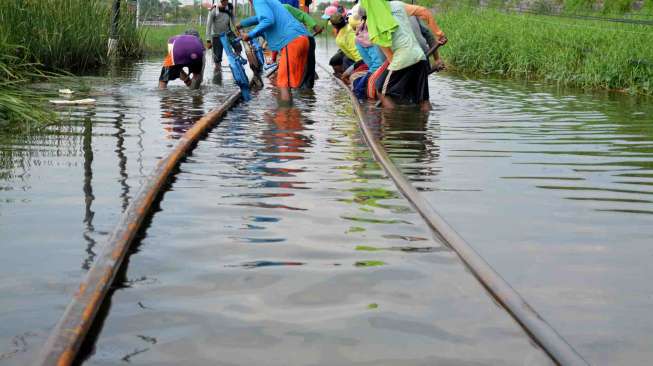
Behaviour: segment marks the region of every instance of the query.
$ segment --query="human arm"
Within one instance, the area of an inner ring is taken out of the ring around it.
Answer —
[[[304,12],[296,8],[289,4],[283,4],[284,8],[297,20],[303,24],[307,29],[314,29],[317,23],[311,16]]]
[[[389,63],[391,63],[393,59],[393,52],[391,48],[389,47],[385,47],[379,46],[379,47]]]
[[[275,21],[273,13],[267,2],[263,1],[255,1],[255,10],[257,14],[254,21],[258,22],[256,27],[248,33],[248,38],[253,38],[257,37],[266,30],[274,25]],[[256,24],[255,22],[250,23],[247,21],[253,18],[251,17],[244,20],[240,23],[242,27],[251,25]]]
[[[213,8],[209,11],[208,16],[206,30],[206,38],[208,44],[212,41],[212,28],[214,20],[214,13],[213,13],[215,8]]]
[[[405,8],[408,16],[415,16],[424,21],[427,25],[431,32],[436,36],[438,40],[446,39],[443,31],[441,30],[430,11],[427,8],[420,6],[408,4],[405,4]]]
[[[237,28],[244,28],[256,25],[260,24],[259,23],[258,15],[257,17],[256,15],[241,20],[238,24],[237,22]]]

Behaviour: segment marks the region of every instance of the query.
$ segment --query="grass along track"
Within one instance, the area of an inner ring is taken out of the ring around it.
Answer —
[[[653,42],[653,33],[650,27],[637,25],[594,21],[582,21],[528,14],[505,13],[497,10],[472,8],[452,8],[435,16],[451,42],[441,49],[443,56],[449,65],[460,71],[499,75],[516,78],[542,80],[589,89],[606,89],[626,91],[633,94],[653,95]]]

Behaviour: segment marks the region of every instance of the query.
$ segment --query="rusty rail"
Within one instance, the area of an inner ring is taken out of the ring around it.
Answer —
[[[50,335],[40,356],[35,365],[48,365],[65,366],[73,363],[103,301],[112,284],[117,273],[120,268],[132,242],[159,193],[180,161],[201,137],[222,118],[225,114],[242,96],[238,90],[232,94],[220,107],[211,111],[195,123],[179,140],[173,151],[158,163],[123,214],[99,256],[90,269],[74,297]]]
[[[322,65],[318,65],[329,73],[349,94],[355,113],[358,118],[359,127],[367,144],[372,151],[375,158],[394,182],[397,187],[422,217],[438,239],[451,248],[459,257],[476,278],[526,332],[547,354],[558,365],[580,365],[585,366],[590,365],[534,308],[527,303],[525,299],[468,244],[435,210],[418,192],[394,164],[381,144],[376,138],[366,122],[365,116],[356,97],[342,80],[335,77]]]

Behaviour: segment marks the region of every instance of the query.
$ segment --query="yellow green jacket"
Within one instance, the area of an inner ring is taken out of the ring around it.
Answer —
[[[356,62],[362,59],[356,47],[355,38],[356,38],[355,33],[349,26],[345,26],[339,30],[336,39],[336,43],[338,47],[342,50],[346,57]]]

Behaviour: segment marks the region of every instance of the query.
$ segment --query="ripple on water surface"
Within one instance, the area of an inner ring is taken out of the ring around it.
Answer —
[[[653,356],[649,335],[653,332],[653,319],[647,311],[653,306],[653,286],[650,282],[653,232],[653,110],[650,99],[618,95],[582,94],[572,90],[548,90],[543,86],[522,85],[504,80],[470,80],[440,74],[430,80],[433,109],[428,115],[405,110],[392,113],[370,112],[370,120],[393,159],[422,192],[424,197],[569,341],[593,364],[646,364]]]
[[[76,91],[75,98],[93,97],[98,102],[93,106],[55,107],[61,120],[42,129],[23,134],[0,134],[0,247],[2,254],[0,270],[0,365],[28,365],[74,293],[107,236],[117,222],[120,214],[159,158],[175,143],[175,139],[197,118],[220,104],[234,88],[228,80],[222,88],[209,83],[200,91],[190,91],[174,82],[168,91],[158,91],[156,84],[161,65],[160,60],[129,65],[126,69],[111,71],[109,77],[84,77],[82,81],[90,86],[90,91],[81,90],[78,82],[66,86]],[[49,99],[63,98],[55,93],[58,86],[45,86],[42,91]]]
[[[277,108],[273,89],[264,89],[249,103],[231,110],[223,123],[200,143],[175,180],[129,266],[126,279],[149,278],[115,292],[95,350],[87,364],[111,364],[127,358],[133,364],[317,365],[520,364],[549,364],[543,353],[531,344],[521,329],[497,306],[451,252],[433,239],[428,229],[372,159],[358,133],[347,99],[324,74],[314,93],[298,96],[292,108]]]

